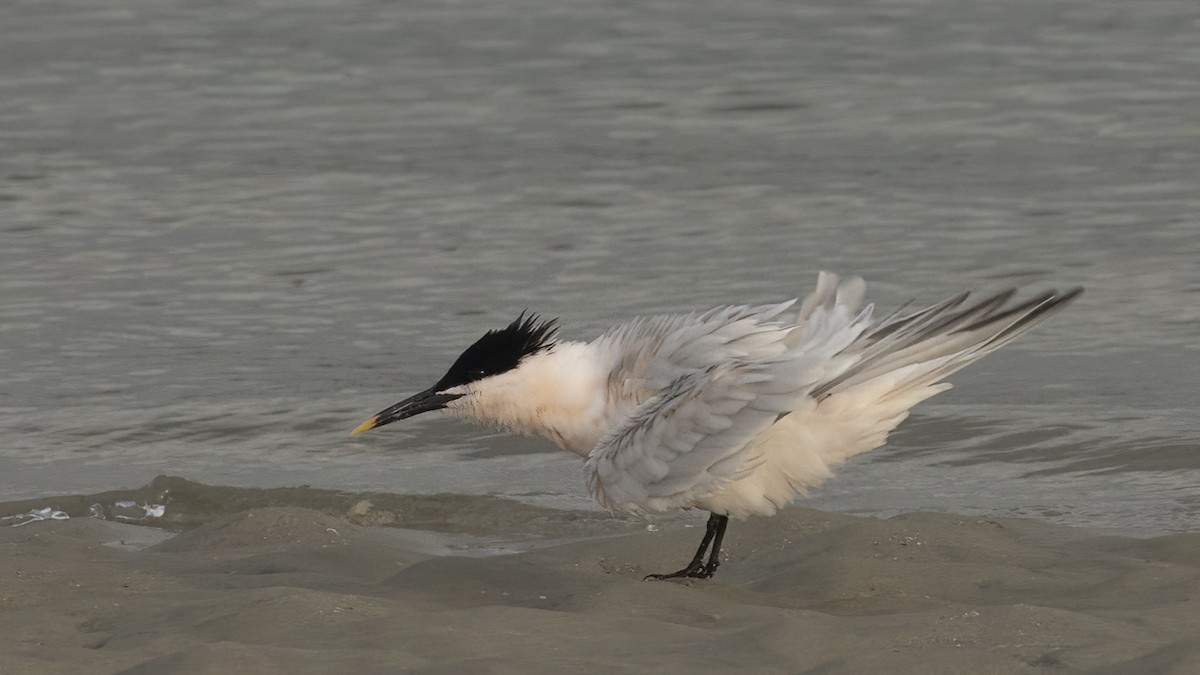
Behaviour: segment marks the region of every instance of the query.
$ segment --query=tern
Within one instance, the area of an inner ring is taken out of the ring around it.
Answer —
[[[702,312],[642,317],[611,328],[590,342],[558,340],[556,321],[523,312],[505,328],[488,332],[463,352],[435,385],[379,412],[352,431],[352,435],[433,410],[515,433],[540,436],[581,457],[590,495],[609,510],[643,514],[698,507],[711,513],[702,542],[690,564],[676,572],[646,578],[710,578],[718,567],[721,544],[729,519],[770,515],[823,482],[848,458],[881,446],[914,405],[952,387],[942,379],[1017,338],[1076,298],[1083,290],[1049,291],[1020,299],[1015,288],[980,298],[965,292],[923,309],[909,310],[911,302],[881,318],[873,318],[873,305],[862,306],[865,282],[821,272],[815,290],[803,299],[757,306],[722,306]]]

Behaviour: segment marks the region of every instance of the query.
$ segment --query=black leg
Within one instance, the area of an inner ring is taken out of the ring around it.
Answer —
[[[717,524],[715,536],[712,543],[712,547],[708,562],[704,569],[704,573],[702,578],[711,578],[720,564],[719,555],[723,538],[728,522],[728,516],[723,515],[717,516],[713,515],[720,519]]]
[[[718,557],[721,544],[728,521],[728,516],[711,513],[706,527],[706,531],[701,543],[694,557],[688,566],[676,572],[668,574],[653,574],[646,576],[644,580],[656,580],[685,577],[692,578],[711,578],[720,563]],[[704,561],[704,557],[709,548],[712,543],[712,550],[706,565]]]

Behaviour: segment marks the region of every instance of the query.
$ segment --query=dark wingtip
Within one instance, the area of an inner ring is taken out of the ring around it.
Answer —
[[[1012,307],[990,315],[961,329],[956,332],[967,332],[981,328],[990,324],[998,323],[1018,315],[1024,315],[1015,324],[1004,330],[1009,331],[1035,321],[1057,309],[1061,308],[1083,293],[1083,287],[1075,287],[1061,294],[1056,290],[1049,290],[1038,294]]]

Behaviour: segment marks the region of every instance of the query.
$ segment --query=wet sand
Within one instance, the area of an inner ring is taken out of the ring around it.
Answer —
[[[723,565],[712,581],[643,582],[643,575],[678,568],[698,543],[700,520],[671,520],[648,529],[645,523],[591,512],[555,511],[487,497],[420,497],[212,488],[161,478],[142,492],[174,491],[164,523],[178,531],[85,517],[0,528],[0,673],[384,673],[675,672],[849,673],[1200,672],[1200,533],[1140,539],[1109,536],[1026,520],[968,518],[950,514],[914,513],[883,520],[790,507],[778,516],[732,524]],[[202,523],[170,514],[198,510],[197,494],[229,510]],[[77,510],[87,499],[52,500]],[[7,515],[27,505],[0,508]]]

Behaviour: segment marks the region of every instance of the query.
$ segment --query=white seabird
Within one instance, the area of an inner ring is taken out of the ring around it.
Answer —
[[[555,322],[523,314],[506,328],[489,332],[464,351],[437,384],[378,413],[354,430],[354,434],[432,410],[521,434],[542,436],[583,458],[589,492],[603,507],[638,514],[693,507],[711,512],[703,542],[690,564],[677,572],[651,578],[711,577],[719,564],[719,550],[728,519],[771,514],[832,476],[832,469],[853,456],[877,448],[916,404],[951,387],[943,378],[1017,338],[1076,298],[1083,290],[1051,291],[1016,300],[1016,288],[968,302],[967,292],[915,312],[901,308],[880,319],[872,319],[873,306],[860,307],[866,284],[857,276],[840,283],[836,275],[821,272],[815,290],[803,300],[768,305],[718,307],[705,312],[638,318],[610,329],[590,342],[559,341]]]

